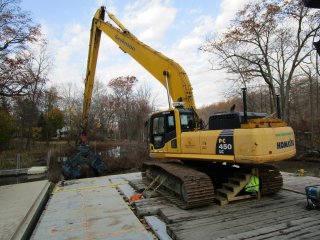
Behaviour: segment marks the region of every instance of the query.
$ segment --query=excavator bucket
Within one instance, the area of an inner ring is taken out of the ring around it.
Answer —
[[[68,179],[72,179],[83,178],[88,177],[99,176],[103,175],[106,171],[107,167],[104,161],[96,154],[92,151],[90,149],[88,145],[79,145],[78,148],[78,152],[72,157],[66,161],[64,163],[62,167],[62,172],[65,178]]]

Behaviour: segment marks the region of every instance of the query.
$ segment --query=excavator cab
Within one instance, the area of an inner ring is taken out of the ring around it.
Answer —
[[[177,136],[180,136],[181,132],[189,132],[194,131],[195,127],[196,117],[194,111],[187,109],[180,108],[170,109],[172,110],[160,112],[153,114],[150,120],[150,149],[151,151],[159,149],[163,149],[167,143],[169,143],[167,148],[169,148],[172,150],[177,150],[178,146],[177,141]]]

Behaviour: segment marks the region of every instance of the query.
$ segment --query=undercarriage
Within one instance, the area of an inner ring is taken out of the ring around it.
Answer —
[[[157,181],[158,191],[176,205],[183,209],[189,209],[209,205],[215,200],[223,204],[234,201],[252,197],[252,193],[246,193],[244,187],[248,182],[252,174],[259,176],[259,195],[273,194],[277,192],[282,188],[283,180],[279,170],[270,165],[258,165],[254,166],[250,165],[233,166],[214,163],[185,161],[186,162],[170,161],[166,160],[165,162],[157,161],[143,163],[142,176],[144,181],[148,186],[155,178]]]

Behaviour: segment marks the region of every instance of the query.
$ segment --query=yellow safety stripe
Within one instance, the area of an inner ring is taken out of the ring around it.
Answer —
[[[64,190],[61,188],[57,186],[54,188],[53,193],[64,192],[72,192],[77,191],[88,190],[100,188],[111,187],[115,188],[121,185],[128,184],[128,181],[126,181],[119,183],[115,184],[111,184],[98,186],[93,186],[81,188],[68,189]]]

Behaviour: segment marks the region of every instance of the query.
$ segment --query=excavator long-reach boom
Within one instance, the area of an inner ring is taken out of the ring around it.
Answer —
[[[166,159],[166,162],[156,161],[143,164],[143,177],[146,182],[156,180],[164,191],[163,195],[168,194],[168,198],[174,201],[179,206],[183,208],[192,208],[209,204],[215,199],[223,203],[247,198],[252,196],[247,191],[259,191],[263,194],[275,193],[281,189],[283,181],[280,172],[272,166],[264,165],[271,162],[284,160],[294,156],[296,152],[295,145],[295,139],[293,129],[280,119],[270,119],[263,113],[247,112],[245,106],[243,112],[232,111],[223,113],[216,113],[210,116],[208,130],[200,130],[200,123],[193,97],[192,88],[187,75],[179,64],[153,49],[140,41],[123,26],[112,14],[108,13],[109,18],[118,26],[116,28],[110,23],[104,21],[106,10],[102,6],[96,13],[92,22],[85,87],[83,114],[83,136],[86,136],[89,111],[101,36],[102,32],[114,41],[124,52],[128,54],[139,63],[150,73],[167,89],[168,94],[169,110],[153,113],[149,120],[149,157],[157,159]],[[260,186],[252,185],[250,179],[260,179]],[[183,103],[172,107],[171,100],[175,102]]]
[[[91,102],[95,73],[99,49],[101,34],[102,31],[107,35],[119,46],[121,50],[127,53],[139,63],[161,83],[166,89],[174,102],[183,102],[186,109],[191,109],[196,113],[196,108],[190,82],[187,75],[182,67],[177,63],[171,59],[153,49],[140,41],[123,26],[112,13],[108,13],[108,15],[119,28],[114,27],[111,23],[104,21],[105,13],[106,11],[104,7],[100,7],[97,11],[92,21],[87,67],[85,82],[85,89],[83,107],[83,119],[82,124],[84,132],[87,129],[89,110]]]

